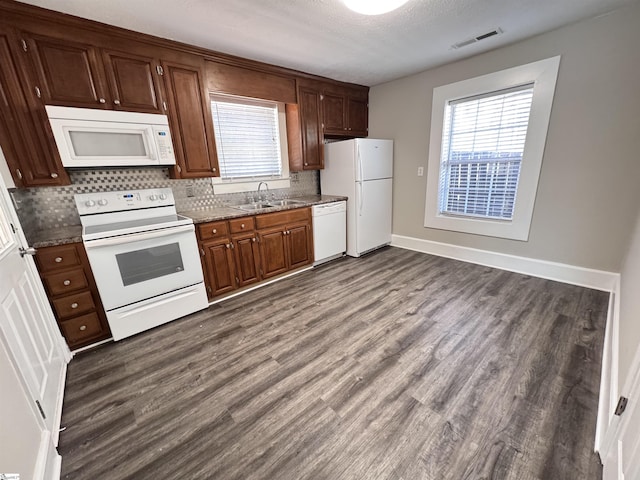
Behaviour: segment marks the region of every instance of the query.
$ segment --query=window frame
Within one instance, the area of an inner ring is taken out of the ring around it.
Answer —
[[[238,193],[249,192],[257,190],[258,184],[263,181],[268,183],[270,189],[290,188],[290,177],[287,134],[285,106],[282,102],[273,101],[227,94],[223,94],[216,92],[211,92],[209,96],[210,102],[216,99],[231,101],[235,100],[239,103],[247,104],[275,106],[277,110],[280,150],[281,172],[280,176],[261,176],[230,178],[216,177],[211,177],[214,194]],[[209,113],[212,117],[214,132],[215,134],[216,124],[213,114],[210,109]]]
[[[516,67],[434,88],[432,107],[424,225],[425,227],[518,240],[524,241],[528,240],[552,106],[561,56],[557,56]],[[502,220],[472,216],[441,214],[439,210],[439,187],[445,108],[449,102],[500,91],[526,84],[533,84],[533,97],[525,145],[520,170],[520,174],[512,220]]]

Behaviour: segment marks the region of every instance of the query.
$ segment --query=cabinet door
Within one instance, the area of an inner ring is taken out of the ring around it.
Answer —
[[[209,280],[210,285],[209,298],[236,289],[235,281],[234,260],[230,241],[225,242],[209,243],[201,244],[204,254],[206,269],[206,275]]]
[[[115,51],[103,51],[103,57],[111,92],[113,108],[129,111],[163,114],[161,87],[159,79],[159,63],[153,58]]]
[[[309,223],[299,223],[301,224],[290,225],[287,229],[287,236],[289,259],[289,267],[292,269],[300,267],[312,263],[313,259],[313,255],[311,231]]]
[[[110,100],[106,95],[106,89],[104,73],[98,56],[97,49],[90,45],[61,39],[27,34],[25,38],[27,49],[31,56],[38,79],[37,87],[40,91],[44,104],[96,108],[110,108]]]
[[[285,239],[285,227],[274,227],[276,228],[266,229],[258,232],[262,270],[262,278],[268,278],[288,271],[287,251]]]
[[[234,251],[236,271],[236,281],[239,287],[254,283],[260,280],[260,275],[259,271],[260,265],[260,256],[256,233],[249,233],[244,235],[237,235],[233,237]]]
[[[368,99],[352,98],[351,96],[348,100],[348,131],[350,136],[360,136],[364,137],[368,136]]]
[[[322,169],[324,165],[323,158],[323,135],[321,115],[321,107],[320,92],[316,90],[303,87],[299,88],[299,95],[298,99],[299,103],[303,156],[303,169],[307,170]]]
[[[25,92],[19,78],[19,65],[10,50],[10,41],[19,41],[0,30],[0,142],[16,186],[23,187],[66,185],[71,183],[62,165],[58,154],[52,142],[47,136],[49,126],[44,107],[35,97],[29,97],[30,92]]]
[[[346,119],[346,99],[344,95],[330,92],[324,92],[322,99],[324,130],[324,135],[343,135],[347,129],[345,121]]]
[[[174,176],[178,178],[193,178],[218,176],[218,167],[214,140],[212,119],[209,99],[206,95],[204,80],[203,68],[199,67],[168,62],[163,62],[164,76],[167,93],[168,109],[174,146],[177,160],[177,164],[174,170]]]

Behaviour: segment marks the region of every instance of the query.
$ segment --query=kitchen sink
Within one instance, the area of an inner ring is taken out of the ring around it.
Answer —
[[[296,205],[303,204],[306,202],[296,200],[288,199],[283,199],[281,200],[273,200],[269,202],[271,205],[276,206],[283,206]]]
[[[254,211],[266,209],[275,207],[271,204],[261,203],[253,203],[255,204],[251,204],[239,205],[234,208],[237,208],[243,210],[250,211]]]

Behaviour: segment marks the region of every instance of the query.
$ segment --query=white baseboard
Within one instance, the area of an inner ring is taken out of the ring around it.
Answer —
[[[391,245],[398,247],[444,257],[519,273],[561,282],[609,292],[613,291],[616,280],[620,277],[618,273],[591,269],[553,262],[477,249],[393,234]]]

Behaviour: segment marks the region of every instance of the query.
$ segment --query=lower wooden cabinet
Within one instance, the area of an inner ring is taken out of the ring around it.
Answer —
[[[309,264],[313,263],[313,251],[310,207],[286,211],[238,218],[227,221],[205,223],[198,225],[197,233],[209,299],[214,297]]]
[[[109,338],[111,334],[84,248],[81,242],[57,246],[39,248],[35,257],[37,266],[59,327],[69,346],[73,350]]]

